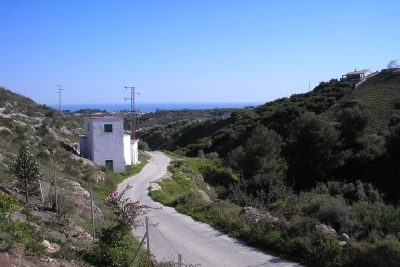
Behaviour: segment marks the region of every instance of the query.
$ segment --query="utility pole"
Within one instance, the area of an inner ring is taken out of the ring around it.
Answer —
[[[131,89],[131,97],[129,98],[124,98],[125,100],[130,99],[131,101],[131,109],[130,113],[131,121],[131,140],[134,140],[135,138],[136,123],[135,104],[135,87],[130,87],[125,86],[126,91],[129,87]],[[139,94],[140,96],[140,93],[136,93]]]
[[[59,111],[62,112],[62,90],[65,90],[61,88],[61,85],[55,85],[59,87],[59,91],[55,93],[59,93]]]

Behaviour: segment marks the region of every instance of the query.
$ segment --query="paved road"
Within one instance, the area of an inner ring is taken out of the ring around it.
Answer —
[[[119,193],[125,188],[127,184],[134,186],[126,192],[126,196],[134,200],[141,198],[140,202],[155,208],[163,207],[157,210],[153,210],[149,213],[150,221],[159,225],[155,228],[157,233],[153,235],[156,240],[152,241],[152,232],[150,235],[150,250],[155,255],[158,260],[168,259],[166,254],[174,254],[176,251],[182,254],[183,262],[203,267],[244,267],[267,266],[286,267],[301,266],[295,263],[288,262],[245,245],[241,242],[217,231],[208,225],[195,221],[190,217],[179,213],[173,208],[163,206],[159,203],[153,201],[148,195],[147,189],[150,182],[158,179],[166,173],[170,159],[161,152],[149,152],[153,159],[143,168],[142,172],[127,179],[118,186]],[[161,248],[161,246],[171,246],[168,248]]]

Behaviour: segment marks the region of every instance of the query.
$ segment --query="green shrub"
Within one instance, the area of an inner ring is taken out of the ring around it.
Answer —
[[[302,215],[303,213],[300,207],[295,204],[289,203],[285,201],[281,200],[272,203],[268,206],[268,210],[278,215],[283,216],[287,219],[289,219],[289,220]]]
[[[335,198],[328,196],[323,196],[319,195],[314,198],[307,203],[303,206],[302,211],[309,216],[316,219],[325,224],[330,225],[337,231],[348,232],[354,232],[358,231],[360,227],[360,223],[358,222],[356,214],[352,211],[351,207],[346,204],[343,200],[339,198]]]
[[[15,210],[17,203],[18,205],[18,200],[15,196],[11,195],[8,195],[2,192],[0,192],[0,214],[6,216],[6,217],[12,212]]]
[[[48,161],[50,159],[50,155],[47,153],[43,151],[41,151],[37,154],[37,158],[42,159],[40,160]]]
[[[400,233],[400,209],[395,207],[391,205],[387,205],[381,202],[369,203],[365,201],[360,202],[356,203],[352,206],[352,210],[354,211],[357,216],[358,220],[362,223],[364,236],[370,231],[375,230],[382,232],[383,235],[387,235],[393,233]]]
[[[35,256],[42,256],[46,254],[46,248],[38,241],[30,238],[26,245],[26,248],[28,255]]]
[[[298,260],[302,263],[312,264],[316,266],[341,266],[341,259],[342,247],[332,238],[325,235],[316,235],[301,236],[295,237],[286,241],[284,244],[284,250],[287,255],[293,257]]]

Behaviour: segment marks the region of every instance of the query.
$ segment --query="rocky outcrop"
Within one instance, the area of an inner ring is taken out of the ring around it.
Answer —
[[[49,253],[55,253],[59,251],[60,250],[60,246],[58,244],[54,243],[50,243],[49,241],[45,240],[41,243],[46,249],[46,252]]]
[[[321,232],[329,235],[337,239],[339,238],[339,236],[337,232],[332,228],[324,224],[319,224],[315,226],[315,228],[317,232]]]
[[[202,196],[203,201],[207,203],[211,203],[212,202],[209,197],[205,191],[199,189],[199,191]]]
[[[70,140],[66,138],[59,136],[51,127],[47,126],[46,125],[46,130],[67,150],[71,152],[76,155],[79,155],[80,153],[79,148],[79,144],[70,142]],[[67,131],[65,127],[63,128],[64,127],[60,128],[65,130],[62,131]]]
[[[192,181],[195,182],[204,182],[204,178],[203,175],[199,174],[197,176],[196,174],[193,178],[192,176]]]
[[[101,183],[101,182],[105,181],[106,177],[106,173],[102,171],[96,171],[98,172],[94,172],[90,177],[90,179],[97,183]]]
[[[252,207],[244,207],[238,214],[244,217],[251,223],[257,223],[262,219],[266,218],[273,222],[278,222],[281,220],[277,217],[275,217],[270,214],[271,213],[260,211]]]

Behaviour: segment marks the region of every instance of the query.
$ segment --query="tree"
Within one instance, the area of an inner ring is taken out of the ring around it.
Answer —
[[[351,146],[361,135],[363,135],[370,124],[371,120],[369,113],[364,110],[362,110],[358,107],[354,107],[352,108],[346,108],[338,112],[337,116],[337,120],[339,124],[338,130],[340,131],[340,138],[342,141],[343,145],[347,146]]]
[[[147,150],[145,151],[149,150],[149,146],[148,143],[142,140],[139,140],[138,147],[139,150]]]
[[[324,120],[323,116],[318,116],[313,113],[306,113],[290,123],[288,128],[289,136],[284,151],[289,165],[288,170],[288,179],[294,178],[297,189],[309,189],[315,186],[317,182],[323,179],[329,170],[330,170],[338,164],[340,159],[336,152],[336,147],[338,139],[338,133],[330,123]]]
[[[387,154],[393,159],[393,162],[397,162],[400,158],[400,123],[390,127],[390,135],[387,136],[385,145]]]
[[[372,121],[372,118],[368,111],[362,110],[358,106],[351,108],[346,108],[338,112],[336,119],[338,123],[339,136],[341,149],[345,155],[345,160],[351,160],[352,164],[357,163],[364,164],[372,160],[377,156],[381,154],[383,149],[381,140],[374,135],[370,130],[370,125]]]
[[[254,175],[271,172],[282,173],[286,168],[286,164],[280,156],[282,141],[281,136],[274,131],[267,128],[261,125],[257,125],[255,129],[252,132],[251,136],[247,141],[245,147],[240,147],[233,151],[228,156],[228,163],[230,167],[239,173],[244,179],[251,179]]]
[[[12,161],[10,169],[9,168],[8,173],[13,175],[24,183],[25,191],[26,203],[30,202],[29,201],[29,186],[40,178],[41,174],[41,167],[39,163],[35,159],[33,154],[29,150],[27,144],[23,144],[20,148],[18,157]]]
[[[398,65],[396,60],[391,60],[388,65],[387,68],[391,69],[389,68],[396,68],[400,66]]]

